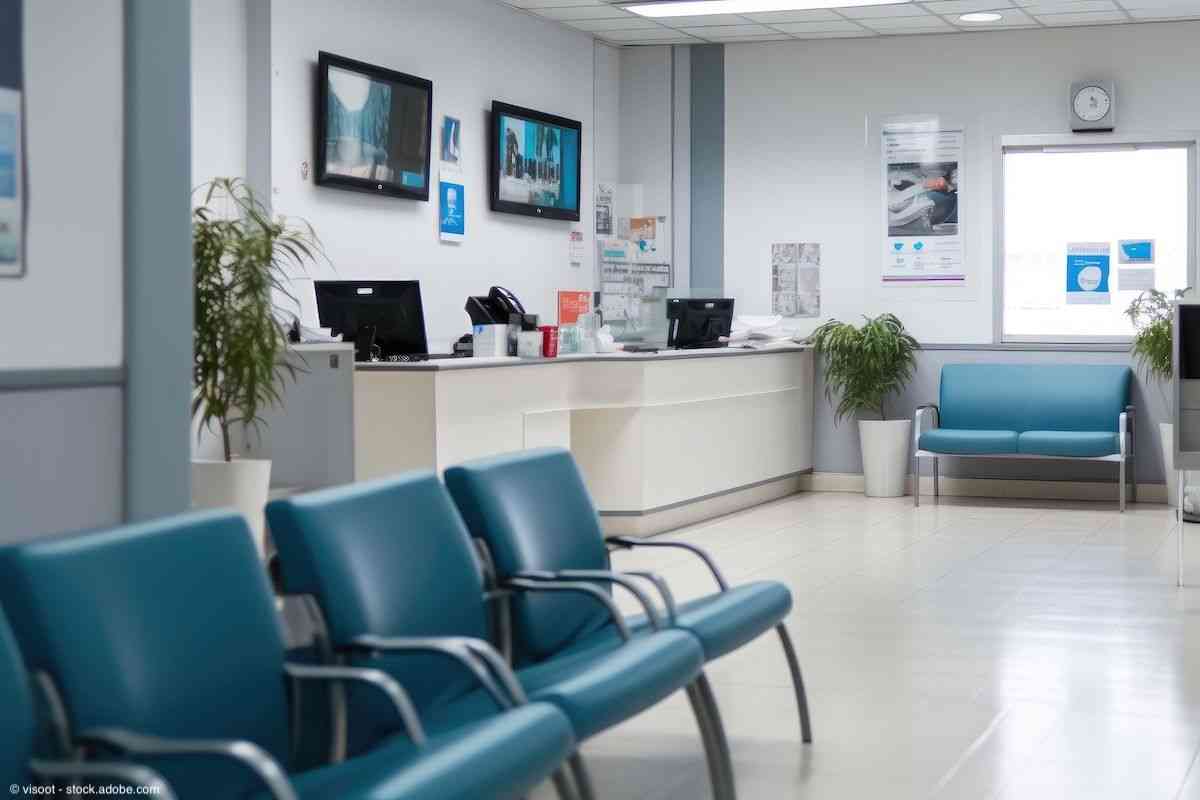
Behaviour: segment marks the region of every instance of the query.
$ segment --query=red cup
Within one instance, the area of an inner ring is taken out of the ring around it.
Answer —
[[[539,327],[543,337],[542,350],[543,357],[550,358],[557,357],[558,351],[558,330],[557,326],[544,325]]]

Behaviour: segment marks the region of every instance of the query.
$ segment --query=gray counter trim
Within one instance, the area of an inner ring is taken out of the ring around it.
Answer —
[[[100,387],[123,386],[125,381],[125,371],[122,366],[109,367],[58,368],[42,369],[10,369],[0,370],[0,391],[15,391],[57,389],[71,389]]]
[[[804,475],[811,475],[814,471],[812,467],[755,482],[649,509],[643,510],[628,510],[602,511],[598,512],[601,517],[641,517],[672,510],[739,492],[748,490]]]
[[[658,353],[638,353],[617,357],[610,355],[567,356],[555,358],[522,359],[499,362],[485,360],[476,364],[457,366],[463,362],[473,362],[473,358],[449,359],[421,362],[360,362],[355,364],[356,370],[365,372],[382,371],[403,371],[408,372],[447,371],[553,365],[583,363],[598,363],[615,364],[661,362],[667,363],[702,358],[724,358],[761,355],[793,354],[810,351],[812,347],[797,345],[793,347],[776,348],[765,350],[754,350],[738,348],[724,348],[684,352],[665,355]]]
[[[1129,352],[1131,343],[1060,343],[1028,342],[1026,343],[993,343],[971,344],[954,343],[934,344],[922,344],[920,349],[931,351],[995,351],[1038,352]]]

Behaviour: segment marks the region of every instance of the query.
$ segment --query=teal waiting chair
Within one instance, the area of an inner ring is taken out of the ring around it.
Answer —
[[[82,762],[73,759],[67,760],[68,753],[61,754],[64,760],[51,760],[33,757],[39,741],[39,724],[35,692],[4,615],[0,611],[0,744],[0,783],[19,796],[22,790],[60,785],[103,787],[120,786],[133,790],[140,788],[162,800],[173,800],[174,796],[162,777],[145,766],[118,762]]]
[[[669,623],[694,635],[703,646],[706,662],[727,654],[774,628],[780,639],[792,677],[804,744],[813,740],[806,693],[794,647],[784,621],[793,604],[789,589],[777,581],[756,581],[731,588],[713,559],[700,548],[683,542],[615,536],[605,539],[594,507],[580,473],[569,451],[541,448],[475,461],[447,469],[444,480],[473,535],[484,543],[499,579],[598,581],[623,586],[638,596],[638,586],[656,588],[661,597]],[[612,573],[609,547],[629,549],[639,547],[681,548],[701,558],[714,577],[719,592],[676,605],[668,585],[657,574],[644,572]],[[608,621],[584,608],[543,601],[541,605],[516,603],[512,609],[515,640],[519,653],[538,647],[546,627],[571,630],[577,647],[591,647],[596,639],[614,635]],[[646,615],[629,622],[634,631],[653,626],[655,611],[647,606]]]
[[[562,658],[553,656],[574,634],[571,620],[565,618],[561,627],[549,621],[514,671],[490,643],[489,608],[483,574],[472,541],[447,491],[433,473],[421,472],[384,480],[341,487],[275,501],[267,507],[267,517],[278,552],[284,592],[315,599],[334,655],[348,663],[381,669],[407,686],[431,733],[491,713],[503,702],[503,688],[554,704],[566,713],[580,742],[647,709],[684,687],[696,710],[713,777],[724,776],[729,768],[717,746],[716,720],[705,712],[692,685],[701,673],[702,652],[694,637],[682,631],[645,632],[631,637],[610,595],[585,582],[512,581],[506,589],[534,603],[551,596],[572,598],[587,612],[609,621],[622,635]],[[487,660],[488,673],[476,677],[486,688],[472,690],[463,665],[469,652]],[[578,790],[586,799],[594,796],[594,788],[578,753],[570,759]],[[372,707],[351,698],[351,720],[371,716]],[[443,690],[448,674],[460,682],[457,692]],[[729,797],[722,782],[713,783],[719,798]]]
[[[378,669],[288,665],[272,595],[244,519],[232,513],[207,512],[70,537],[38,540],[0,552],[0,601],[8,611],[31,672],[54,677],[45,683],[61,713],[58,736],[94,755],[131,756],[161,774],[179,798],[201,800],[259,798],[278,800],[470,800],[519,797],[556,771],[575,746],[567,718],[550,704],[531,704],[427,735],[399,683]],[[392,716],[391,736],[357,758],[299,773],[289,773],[289,685],[304,681],[359,683],[372,689]]]

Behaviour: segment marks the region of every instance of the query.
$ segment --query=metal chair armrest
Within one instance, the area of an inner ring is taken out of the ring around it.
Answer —
[[[205,756],[222,758],[238,762],[254,774],[267,789],[275,800],[298,800],[297,795],[283,769],[270,754],[253,742],[237,740],[199,740],[171,739],[114,728],[86,730],[77,737],[83,742],[100,744],[121,752],[138,756]]]
[[[152,769],[141,765],[106,762],[66,761],[47,761],[35,759],[29,763],[30,770],[36,777],[54,780],[78,781],[86,776],[114,781],[147,790],[147,794],[152,795],[160,800],[175,800],[175,795],[164,778]]]
[[[504,587],[523,592],[564,592],[584,594],[593,598],[606,609],[623,640],[627,641],[631,639],[629,628],[612,598],[606,593],[587,583],[577,582],[557,582],[513,578],[504,582]]]
[[[486,663],[482,662],[465,642],[465,637],[388,637],[372,635],[362,635],[350,640],[350,647],[375,652],[401,652],[438,654],[456,661],[470,672],[502,710],[513,706],[517,698],[506,695],[494,681]]]
[[[914,412],[913,425],[913,441],[914,451],[920,449],[920,437],[924,431],[940,427],[940,408],[935,404],[925,404],[918,407]],[[933,413],[934,419],[931,425],[927,428],[922,424],[929,412]]]
[[[692,553],[704,561],[712,574],[721,591],[727,591],[729,587],[728,583],[712,558],[705,550],[689,543],[672,541],[645,540],[623,536],[606,537],[606,543],[612,544],[620,548],[631,549],[638,547],[653,547],[682,549]]]
[[[385,672],[377,669],[342,666],[330,666],[299,664],[284,664],[285,674],[295,680],[305,680],[335,682],[354,681],[372,686],[387,696],[409,737],[419,746],[423,746],[428,740],[411,699],[400,683]]]
[[[661,596],[666,610],[668,625],[675,628],[677,622],[677,608],[673,594],[668,583],[662,576],[655,572],[644,570],[624,570],[621,574],[642,578],[654,585]]]
[[[534,580],[565,581],[580,581],[610,583],[622,587],[632,594],[642,606],[653,629],[657,631],[662,629],[662,623],[657,610],[648,596],[634,581],[619,573],[603,570],[564,570],[555,572],[531,571],[517,573],[513,577]]]

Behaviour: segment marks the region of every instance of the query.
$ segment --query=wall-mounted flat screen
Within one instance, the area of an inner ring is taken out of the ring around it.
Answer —
[[[494,101],[492,113],[492,135],[491,206],[494,211],[554,219],[580,221],[581,122]]]
[[[432,100],[432,83],[428,80],[320,51],[318,63],[317,142],[315,182],[322,185],[427,201],[429,197]]]

